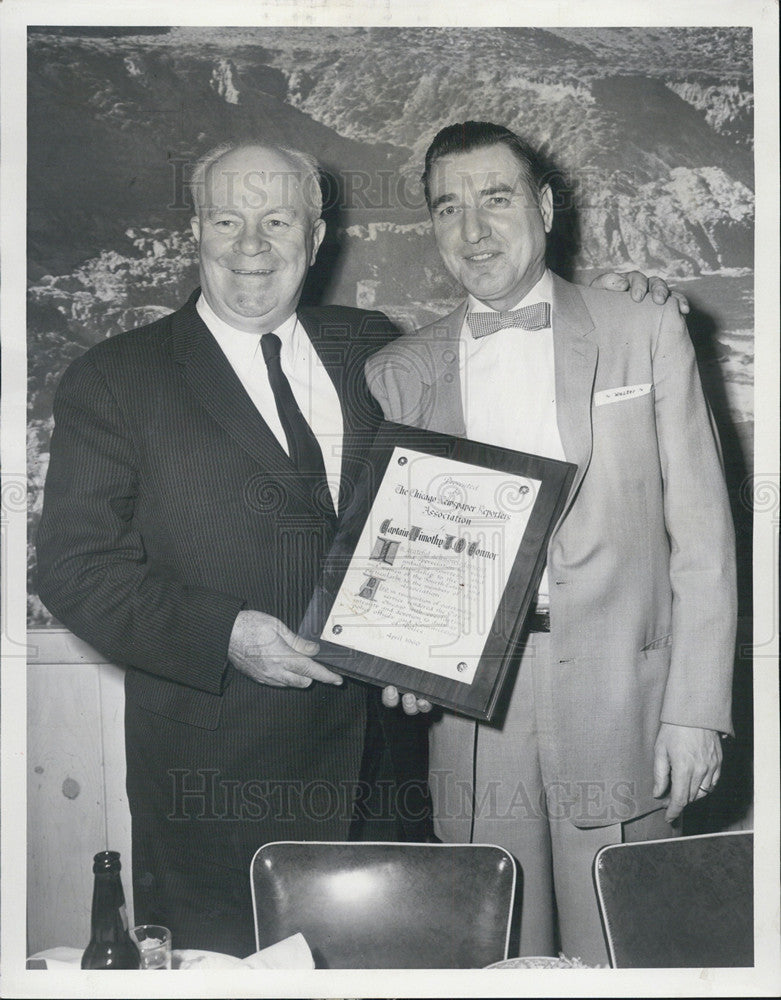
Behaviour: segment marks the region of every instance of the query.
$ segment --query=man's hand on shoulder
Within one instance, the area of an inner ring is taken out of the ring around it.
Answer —
[[[655,746],[654,757],[654,796],[659,799],[669,790],[668,803],[665,818],[669,823],[677,818],[688,803],[703,798],[715,788],[720,776],[722,757],[720,734],[715,730],[661,723]]]
[[[229,642],[228,657],[233,666],[256,682],[277,687],[309,687],[313,680],[335,685],[342,685],[342,677],[310,659],[318,650],[319,646],[298,636],[276,618],[255,610],[240,611],[235,621]]]
[[[648,278],[642,271],[634,270],[624,274],[609,272],[600,275],[592,280],[590,287],[600,288],[613,291],[624,292],[629,291],[631,297],[634,301],[641,302],[649,292],[653,301],[658,304],[664,304],[670,296],[677,301],[679,310],[682,315],[688,314],[690,310],[688,299],[680,292],[671,289],[663,279],[658,277]]]

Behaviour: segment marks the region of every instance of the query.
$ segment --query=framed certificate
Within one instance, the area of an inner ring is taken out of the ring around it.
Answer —
[[[320,643],[317,660],[346,674],[383,686],[391,684],[448,708],[484,720],[490,720],[512,664],[525,617],[539,585],[551,532],[563,509],[575,471],[573,464],[387,422],[380,426],[362,478],[344,516],[301,627],[301,634]]]

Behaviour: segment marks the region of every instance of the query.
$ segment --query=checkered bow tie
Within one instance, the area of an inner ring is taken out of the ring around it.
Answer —
[[[550,327],[550,302],[539,302],[510,312],[470,312],[467,317],[467,322],[470,328],[473,338],[478,339],[489,335],[503,328],[519,328],[530,331],[534,331]]]

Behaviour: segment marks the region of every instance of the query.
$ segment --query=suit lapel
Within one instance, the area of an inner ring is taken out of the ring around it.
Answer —
[[[343,486],[348,480],[350,459],[348,445],[350,439],[351,427],[350,411],[347,405],[346,366],[343,353],[349,346],[349,337],[337,337],[333,324],[320,324],[316,314],[309,310],[298,310],[298,317],[321,363],[327,371],[336,390],[340,405],[343,425],[340,471],[340,501],[343,496]],[[333,332],[333,339],[329,336]]]
[[[595,325],[576,287],[553,274],[553,329],[557,423],[566,459],[578,467],[562,518],[573,502],[590,462],[592,442],[591,402],[599,348],[587,338]],[[462,436],[466,435],[459,371],[459,340],[467,307],[466,301],[450,314],[425,329],[426,341],[421,347],[426,353],[426,370],[431,372],[431,398],[436,401],[425,423],[427,429]]]
[[[199,293],[198,289],[186,304],[172,319],[172,349],[177,363],[181,366],[184,378],[195,399],[226,432],[260,465],[270,472],[278,471],[298,498],[310,505],[311,501],[304,490],[298,488],[291,461],[258,411],[214,338],[202,320],[195,307]]]
[[[577,288],[553,274],[553,324],[555,379],[558,427],[566,459],[578,466],[562,520],[574,500],[589,464],[592,450],[592,429],[591,414],[592,394],[599,348],[587,337],[594,328],[593,321]]]
[[[425,354],[422,380],[429,379],[428,414],[424,419],[426,428],[433,431],[462,437],[466,437],[466,429],[461,388],[459,349],[459,341],[467,306],[466,300],[452,312],[424,329],[425,338],[419,348]]]
[[[364,359],[371,346],[353,338],[354,332],[348,321],[341,323],[331,318],[323,322],[316,309],[303,309],[298,312],[299,318],[321,362],[327,371],[336,389],[342,413],[343,433],[340,478],[342,498],[339,511],[344,509],[351,494],[351,489],[359,477],[382,415],[380,408],[369,392],[364,375]]]

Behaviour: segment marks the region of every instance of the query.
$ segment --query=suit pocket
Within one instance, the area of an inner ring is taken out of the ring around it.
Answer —
[[[223,701],[222,696],[190,687],[132,668],[126,668],[125,689],[126,698],[140,708],[179,723],[214,731],[219,725]]]
[[[641,652],[649,652],[664,649],[672,645],[672,634],[669,633],[653,640],[641,648]]]
[[[653,391],[653,383],[638,384],[622,386],[595,391],[593,399],[594,406],[598,407],[614,403],[629,401],[647,395]]]

